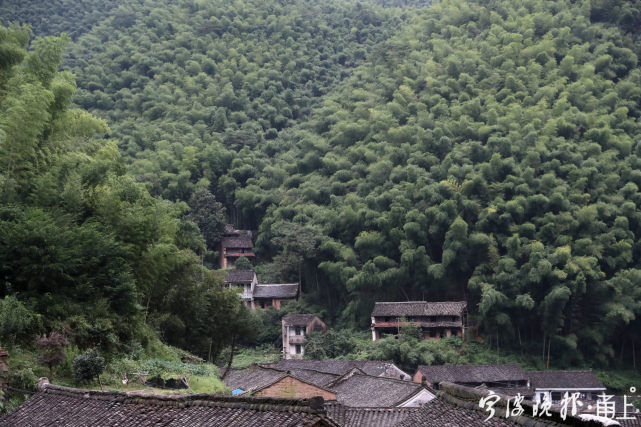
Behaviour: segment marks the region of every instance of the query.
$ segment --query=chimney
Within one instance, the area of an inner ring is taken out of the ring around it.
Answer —
[[[0,349],[0,391],[4,391],[6,384],[7,386],[8,374],[8,360],[9,356],[8,352],[1,348]],[[4,392],[0,396],[0,401],[4,400]]]

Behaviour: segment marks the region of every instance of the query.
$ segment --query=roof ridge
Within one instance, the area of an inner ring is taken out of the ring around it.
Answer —
[[[321,396],[303,399],[280,398],[266,397],[233,396],[209,394],[173,395],[148,394],[136,392],[125,392],[79,389],[52,384],[45,378],[41,378],[38,384],[39,393],[58,394],[85,399],[112,400],[121,404],[139,404],[143,403],[152,405],[185,407],[190,406],[213,406],[233,408],[240,408],[279,412],[293,412],[322,413],[324,400]]]
[[[365,376],[380,379],[392,381],[399,383],[409,384],[417,386],[422,389],[422,384],[412,381],[403,380],[395,378],[390,377],[382,376],[371,375],[366,373],[359,369],[360,372],[364,372],[362,374],[358,373],[354,373],[350,378],[354,377],[355,376]]]
[[[447,301],[385,301],[380,302],[378,301],[374,303],[376,304],[396,304],[417,303],[467,303],[467,301],[463,300],[449,300]]]
[[[256,286],[274,286],[291,285],[297,285],[298,287],[298,283],[271,283],[267,284],[265,283],[261,283]]]
[[[309,371],[321,374],[329,375],[333,375],[337,377],[341,377],[343,375],[335,374],[330,372],[320,371],[316,369],[308,368],[295,368],[285,369],[268,366],[265,366],[261,364],[257,364],[261,367],[267,369],[271,369],[280,372],[286,372],[292,369],[295,369],[305,371]]]

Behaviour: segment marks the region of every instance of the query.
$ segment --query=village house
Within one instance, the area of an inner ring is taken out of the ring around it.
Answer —
[[[219,253],[219,261],[221,269],[225,269],[233,267],[237,259],[242,256],[246,257],[250,259],[255,257],[253,250],[252,234],[250,230],[236,230],[232,225],[228,224],[225,228],[225,232],[221,241]]]
[[[300,283],[286,283],[284,284],[260,284],[256,286],[253,297],[254,301],[253,307],[257,307],[264,308],[273,307],[279,310],[285,302],[296,300],[300,297]]]
[[[375,407],[384,408],[407,407],[419,407],[433,399],[435,395],[422,385],[409,381],[365,374],[356,368],[326,386],[336,392],[337,402],[348,407]]]
[[[257,276],[253,270],[232,270],[226,270],[225,284],[230,288],[236,290],[243,301],[247,306],[253,308],[253,297],[255,289],[258,284]]]
[[[159,395],[77,389],[50,384],[45,377],[38,383],[38,392],[12,412],[0,419],[0,425],[25,427],[50,425],[67,426],[93,426],[97,427],[121,425],[172,426],[196,425],[203,426],[290,426],[331,427],[339,425],[327,416],[323,407],[324,401],[322,397],[313,397],[309,399],[280,399],[260,397],[240,397],[202,394],[178,396],[174,395]]]
[[[442,302],[409,301],[411,302],[376,302],[371,317],[371,326],[373,342],[388,334],[397,335],[401,327],[408,325],[414,325],[420,327],[425,340],[445,338],[452,336],[463,337],[464,333],[466,310],[467,305],[466,301]]]
[[[327,332],[327,325],[319,319],[315,314],[293,314],[282,317],[282,352],[285,359],[302,359],[304,352],[304,347],[303,343],[307,335],[313,332]]]
[[[257,397],[299,398],[310,398],[316,396],[320,396],[327,400],[336,400],[336,393],[320,385],[335,379],[331,377],[313,377],[297,372],[283,371],[258,365],[253,365],[248,369],[232,371],[224,380],[225,384],[232,389],[234,395],[250,394]]]
[[[392,427],[445,426],[468,427],[482,426],[495,427],[508,427],[518,425],[535,427],[558,426],[593,427],[616,425],[628,426],[639,425],[639,417],[621,423],[592,415],[561,416],[560,407],[554,405],[545,418],[533,417],[533,402],[522,401],[523,415],[507,417],[507,395],[500,395],[501,399],[493,405],[494,416],[489,419],[487,409],[478,403],[491,392],[446,382],[440,382],[440,389],[432,399],[414,407],[389,407],[411,395],[412,391],[408,386],[423,388],[420,384],[374,376],[376,382],[369,383],[372,378],[362,379],[363,374],[354,369],[349,376],[335,382],[336,389],[342,382],[347,390],[344,401],[356,406],[341,404],[340,392],[336,392],[337,399],[326,400],[319,395],[309,398],[282,398],[241,395],[227,396],[203,394],[189,395],[158,395],[135,392],[119,392],[77,389],[50,384],[46,377],[40,380],[37,393],[17,408],[0,419],[0,425],[28,427],[45,425],[84,426],[143,425],[147,426],[186,425],[221,426],[273,426],[354,427],[361,426]],[[264,384],[254,389],[255,394],[283,393],[295,389],[296,393],[311,394],[328,387],[303,389],[308,380],[295,379],[292,374],[274,371],[269,379],[261,381],[257,375],[249,380]],[[323,390],[330,398],[334,391]],[[263,386],[271,381],[273,387]],[[262,373],[268,369],[257,367]]]
[[[414,382],[424,384],[438,391],[440,382],[448,382],[473,387],[484,386],[496,391],[500,391],[504,389],[513,388],[525,389],[529,387],[529,378],[527,373],[518,364],[459,365],[432,365],[428,366],[420,365],[413,378]]]
[[[263,365],[277,369],[290,371],[299,370],[308,370],[333,375],[337,378],[346,374],[357,368],[367,375],[385,377],[410,381],[412,377],[397,367],[394,363],[387,361],[357,360],[310,360],[282,359],[277,362]]]
[[[347,407],[373,407],[384,408],[407,407],[418,407],[434,398],[434,394],[421,384],[383,376],[368,375],[357,367],[352,367],[341,375],[318,371],[311,369],[290,369],[284,370],[258,365],[239,371],[234,371],[224,379],[225,383],[236,394],[251,394],[256,396],[277,397],[281,398],[288,397],[304,398],[314,394],[322,396],[327,400],[333,400]]]
[[[256,307],[265,308],[272,306],[277,309],[280,309],[283,303],[289,301],[298,299],[300,291],[300,287],[298,283],[286,284],[259,284],[254,270],[237,270],[231,269],[226,271],[225,282],[227,287],[237,290],[238,294],[246,305],[254,310]]]
[[[599,401],[598,395],[605,393],[606,389],[602,383],[594,374],[591,370],[548,370],[546,371],[534,371],[528,372],[530,379],[531,388],[533,389],[534,399],[536,402],[540,402],[546,398],[554,403],[560,402],[563,396],[567,391],[570,395],[577,392],[580,393],[580,400],[587,401]]]

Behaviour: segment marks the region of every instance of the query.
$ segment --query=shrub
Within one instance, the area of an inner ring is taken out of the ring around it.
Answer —
[[[49,375],[51,379],[53,376],[53,367],[59,365],[65,361],[66,355],[64,351],[64,347],[69,344],[68,340],[62,335],[58,333],[53,332],[46,336],[41,336],[36,339],[36,345],[39,351],[38,358],[41,363],[47,365],[49,369]]]
[[[0,301],[0,341],[6,344],[13,344],[20,341],[26,340],[36,334],[40,324],[40,320],[38,315],[32,312],[27,308],[14,296],[9,295]]]
[[[105,365],[105,361],[94,348],[74,358],[73,365],[74,379],[78,382],[92,381],[96,377],[100,383],[100,374],[104,371]]]

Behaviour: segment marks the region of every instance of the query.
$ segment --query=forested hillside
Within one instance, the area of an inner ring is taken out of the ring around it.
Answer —
[[[320,1],[124,0],[68,48],[64,68],[75,73],[78,84],[73,102],[103,120],[93,131],[109,137],[64,153],[86,166],[71,168],[58,159],[45,169],[27,153],[14,158],[26,170],[3,181],[26,190],[13,190],[3,224],[21,237],[34,209],[78,232],[92,226],[106,235],[116,257],[127,260],[127,276],[119,278],[126,300],[138,302],[132,318],[149,313],[155,328],[176,342],[205,312],[184,313],[177,309],[185,295],[197,294],[205,284],[196,252],[214,267],[213,251],[225,216],[237,226],[257,230],[258,273],[273,280],[294,281],[302,274],[305,301],[326,313],[328,323],[343,327],[368,327],[374,301],[467,299],[472,325],[496,349],[519,345],[531,354],[547,354],[559,366],[630,361],[641,329],[641,133],[640,2],[588,0],[444,0],[428,7],[426,1]],[[74,81],[63,72],[53,82],[64,78],[68,104]],[[29,141],[47,141],[49,133],[40,132]],[[8,261],[28,260],[30,256],[5,255]],[[108,165],[98,168],[92,164],[107,156]],[[13,119],[3,119],[5,133]]]
[[[110,15],[113,9],[124,1],[121,0],[63,0],[3,0],[0,4],[0,19],[5,25],[11,22],[30,25],[35,35],[40,36],[51,36],[65,33],[75,40],[78,36],[87,32],[95,25]]]
[[[345,1],[311,2],[298,0],[285,3],[274,1],[153,1],[131,2],[117,9],[115,17],[104,22],[71,49],[67,63],[78,76],[79,90],[74,102],[109,121],[114,136],[119,138],[122,149],[134,161],[131,170],[139,180],[147,183],[151,193],[175,200],[188,200],[199,182],[218,196],[233,213],[234,191],[269,163],[254,164],[246,157],[259,146],[266,152],[280,131],[305,120],[314,106],[358,65],[363,62],[374,44],[387,38],[400,23],[398,10],[377,8]],[[116,19],[123,12],[129,19]]]
[[[205,246],[196,224],[181,217],[187,205],[155,199],[128,173],[115,141],[101,138],[110,130],[105,122],[80,109],[69,108],[76,87],[71,73],[57,71],[68,38],[38,38],[31,42],[28,28],[14,26],[7,28],[0,27],[0,276],[0,339],[4,346],[18,344],[33,345],[34,336],[53,331],[63,331],[71,343],[81,349],[95,346],[110,352],[128,352],[157,341],[160,333],[166,342],[183,347],[206,357],[208,353],[215,356],[240,326],[236,325],[244,313],[235,294],[220,289],[221,276],[203,268],[195,252]],[[219,317],[235,319],[230,321],[212,321]]]
[[[275,162],[287,180],[274,186],[274,170],[266,170],[237,194],[236,204],[246,216],[253,216],[266,199],[277,200],[260,219],[260,249],[269,250],[271,238],[290,222],[317,235],[318,248],[309,259],[308,289],[314,289],[318,281],[330,289],[317,292],[329,308],[341,301],[351,301],[342,313],[365,327],[374,300],[468,298],[488,339],[530,343],[542,352],[549,345],[554,359],[577,364],[583,356],[603,360],[627,351],[638,337],[641,296],[638,241],[641,230],[639,199],[641,71],[633,47],[617,28],[592,23],[590,4],[560,1],[494,2],[447,1],[431,7],[398,35],[384,43],[340,90],[328,97],[306,125],[279,138]]]

